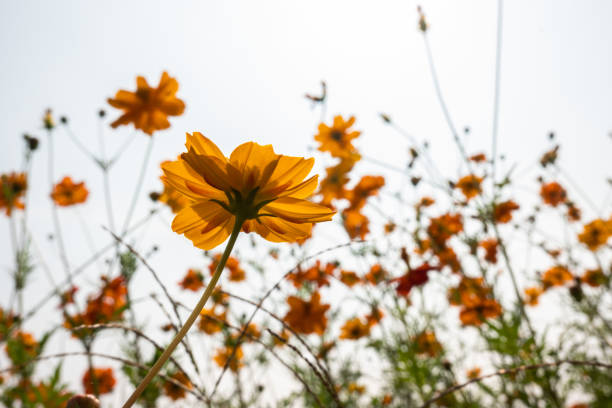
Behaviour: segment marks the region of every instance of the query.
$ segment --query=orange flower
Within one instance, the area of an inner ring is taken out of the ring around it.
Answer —
[[[227,260],[225,267],[230,271],[228,278],[229,281],[238,282],[245,280],[245,272],[240,266],[239,260],[234,257],[230,256]],[[209,266],[209,270],[211,275],[213,275],[217,267],[218,263],[221,258],[221,254],[219,253],[214,256],[213,260]]]
[[[490,263],[497,263],[497,251],[498,243],[497,239],[493,238],[489,238],[484,240],[480,242],[479,246],[485,250],[485,260]]]
[[[605,245],[612,234],[612,218],[608,220],[596,219],[585,225],[582,233],[578,234],[578,240],[585,245],[592,251],[595,251],[602,246]]]
[[[435,357],[439,355],[442,350],[442,346],[437,339],[435,333],[431,331],[424,331],[417,336],[414,340],[416,346],[416,350],[417,354],[425,354],[431,357]]]
[[[373,306],[372,307],[371,312],[365,316],[367,322],[370,327],[374,326],[380,322],[384,316],[384,314],[382,310],[377,307]]]
[[[387,272],[384,270],[380,264],[374,264],[369,271],[364,277],[365,280],[373,285],[376,285],[381,282],[385,280],[387,276]]]
[[[389,394],[385,394],[382,400],[382,405],[390,405],[393,399],[391,395]]]
[[[483,178],[470,174],[459,179],[455,186],[457,188],[461,190],[467,201],[468,201],[482,192],[481,185]]]
[[[163,386],[165,395],[174,401],[184,398],[186,395],[186,390],[173,383],[166,381]],[[190,389],[194,388],[192,384],[184,373],[180,372],[176,372],[169,377],[181,384],[186,388]]]
[[[595,287],[601,286],[602,284],[606,284],[607,278],[601,269],[590,269],[585,272],[581,279],[582,281],[590,286]]]
[[[358,237],[361,239],[365,239],[365,237],[369,232],[369,221],[368,217],[367,217],[357,210],[351,210],[347,209],[342,212],[344,226],[350,238],[354,239]]]
[[[221,349],[218,349],[216,355],[214,356],[214,360],[219,367],[224,367],[227,361],[232,354],[233,347],[225,347]],[[241,346],[237,346],[233,357],[231,361],[228,366],[231,371],[236,372],[244,365],[241,361],[244,355]]]
[[[318,288],[325,286],[329,286],[329,277],[333,275],[336,265],[328,262],[323,268],[319,259],[315,264],[304,272],[299,266],[297,271],[288,275],[287,279],[293,282],[294,286],[297,288],[301,288],[304,282],[308,282],[315,283]]]
[[[0,209],[4,208],[7,216],[11,216],[13,209],[24,209],[25,205],[21,199],[25,194],[27,187],[27,179],[25,173],[17,173],[13,172],[8,174],[2,174],[0,177]]]
[[[565,202],[567,198],[567,194],[565,189],[557,182],[549,182],[551,183],[542,184],[540,191],[540,195],[543,201],[547,204],[551,206],[555,207],[559,204]]]
[[[355,272],[351,271],[341,270],[339,280],[343,283],[349,287],[351,287],[360,282],[360,279]]]
[[[70,177],[64,177],[61,182],[55,185],[50,195],[55,203],[60,206],[70,206],[85,202],[88,196],[89,192],[85,186],[84,182],[74,183]]]
[[[174,214],[178,213],[181,210],[189,205],[190,205],[191,201],[188,196],[182,194],[171,186],[165,181],[164,181],[163,176],[161,177],[164,188],[161,194],[156,196],[156,200],[165,204],[169,207]],[[163,161],[162,166],[166,163],[168,163],[171,161]]]
[[[438,248],[434,251],[438,259],[440,265],[438,266],[442,267],[446,266],[450,268],[452,272],[459,272],[461,269],[461,265],[455,252],[452,247],[444,246],[442,248]]]
[[[339,115],[334,117],[333,124],[330,128],[326,123],[321,123],[318,128],[318,134],[313,138],[320,143],[318,150],[324,152],[328,152],[334,157],[347,157],[353,155],[356,151],[355,147],[352,144],[352,140],[359,136],[361,132],[357,131],[351,131],[349,128],[355,123],[355,118],[351,116],[348,121],[344,121],[343,117]]]
[[[197,291],[203,287],[203,276],[200,270],[193,269],[189,269],[183,280],[178,283],[182,288],[186,290]]]
[[[412,288],[416,286],[420,286],[424,284],[429,280],[428,273],[432,270],[438,270],[441,268],[431,266],[427,262],[416,268],[412,269],[404,275],[398,278],[392,279],[391,282],[399,283],[396,288],[396,292],[401,296],[408,296]]]
[[[345,322],[341,329],[340,339],[345,339],[356,340],[369,335],[371,326],[367,323],[363,323],[358,317],[356,317]]]
[[[358,385],[357,383],[352,382],[348,384],[347,391],[350,393],[354,393],[361,394],[365,393],[366,389],[366,387],[362,385]]]
[[[21,353],[25,353],[26,356],[32,358],[36,356],[39,351],[39,343],[35,339],[33,335],[27,332],[21,330],[17,330],[11,335],[13,342],[9,342],[5,347],[8,354],[12,361],[15,355],[13,352],[14,346],[11,344],[17,344],[18,346],[17,354],[19,354],[19,359],[22,359]],[[12,362],[17,363],[16,360]]]
[[[137,77],[137,88],[135,92],[120,90],[116,93],[115,98],[110,98],[107,100],[110,105],[125,112],[110,125],[114,128],[132,123],[136,129],[140,129],[148,135],[152,135],[154,131],[166,129],[170,127],[167,117],[181,115],[185,108],[184,102],[175,96],[179,86],[177,81],[169,76],[166,72],[163,72],[158,86],[155,88],[150,87],[144,77],[140,76]]]
[[[448,213],[430,220],[430,224],[427,229],[427,231],[432,240],[436,242],[440,246],[444,246],[446,242],[451,236],[455,235],[463,230],[462,218],[460,214],[452,214]]]
[[[294,242],[309,235],[313,223],[330,220],[335,212],[326,207],[306,200],[317,187],[317,175],[302,181],[312,168],[314,160],[275,154],[272,147],[250,142],[237,146],[228,160],[211,141],[199,133],[187,134],[187,153],[183,153],[179,160],[162,165],[165,175],[164,180],[174,188],[191,199],[192,203],[177,214],[172,223],[173,231],[186,236],[198,248],[209,250],[224,242],[230,234],[236,223],[241,224],[243,232],[255,232],[271,242]]]
[[[525,303],[526,303],[530,306],[536,306],[539,302],[539,296],[543,293],[544,289],[538,286],[534,286],[536,287],[531,287],[524,289],[525,297]]]
[[[567,282],[573,280],[573,276],[569,270],[565,267],[558,265],[556,265],[544,272],[541,279],[544,289],[555,286],[563,286]]]
[[[506,201],[494,205],[493,212],[493,220],[497,223],[507,223],[512,220],[512,212],[520,208],[518,204],[511,200]]]
[[[344,186],[349,182],[348,173],[351,171],[355,163],[359,158],[352,155],[347,157],[343,157],[337,165],[326,168],[326,177],[321,181],[318,192],[322,197],[321,204],[327,205],[331,204],[332,200],[346,198],[347,191]]]
[[[428,207],[434,204],[435,202],[435,200],[433,198],[429,197],[425,196],[427,197],[422,197],[418,203],[416,205],[417,210],[420,210],[421,208]]]
[[[346,193],[350,203],[350,210],[359,210],[364,206],[368,197],[378,194],[378,190],[385,184],[385,179],[381,176],[364,176],[354,188]]]
[[[62,308],[69,304],[73,304],[75,303],[74,298],[75,293],[78,291],[78,287],[74,286],[71,286],[70,288],[60,294],[60,303],[59,308]]]
[[[224,326],[224,322],[226,321],[226,312],[219,313],[215,313],[215,309],[214,307],[210,309],[203,309],[200,313],[200,318],[198,326],[200,330],[201,330],[207,334],[211,335],[221,331]]]
[[[93,368],[93,378],[89,369],[86,370],[82,379],[82,383],[86,393],[90,394],[94,394],[96,389],[99,394],[104,394],[112,392],[116,383],[112,368],[108,367],[109,368]],[[95,386],[93,385],[95,380]]]
[[[478,367],[474,367],[468,370],[467,369],[466,375],[468,379],[475,379],[479,377],[481,373],[481,369]]]
[[[485,319],[498,317],[502,312],[500,304],[495,299],[474,299],[474,302],[470,302],[461,309],[459,317],[463,325],[473,325],[478,326],[483,323]]]
[[[291,296],[287,299],[290,309],[285,316],[283,320],[298,333],[307,334],[315,333],[321,335],[324,333],[327,325],[327,319],[325,315],[326,311],[330,308],[330,305],[320,303],[320,293],[314,292],[309,301],[305,301],[295,296]]]
[[[577,207],[576,207],[574,203],[569,202],[568,204],[567,202],[567,211],[566,215],[569,221],[572,222],[579,221],[581,218],[581,210]]]
[[[384,230],[385,234],[389,234],[393,232],[396,228],[398,226],[392,221],[388,221],[384,226]]]
[[[452,305],[457,306],[478,302],[478,300],[488,297],[492,291],[489,288],[485,287],[483,278],[472,278],[465,276],[463,276],[458,286],[454,288],[449,289],[448,294],[449,303]]]
[[[469,160],[474,162],[479,163],[486,161],[486,157],[485,154],[481,153],[477,154],[475,154],[469,157]]]

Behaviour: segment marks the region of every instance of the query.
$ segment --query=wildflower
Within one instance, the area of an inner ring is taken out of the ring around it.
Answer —
[[[185,105],[183,101],[175,96],[179,86],[177,81],[164,72],[161,77],[159,85],[155,88],[150,87],[145,78],[141,76],[137,76],[137,88],[135,92],[120,90],[116,93],[115,98],[110,98],[107,100],[110,105],[125,112],[121,116],[110,125],[114,128],[131,123],[133,123],[135,128],[141,130],[151,136],[154,131],[166,129],[170,127],[167,117],[181,115],[185,109]]]
[[[286,279],[293,281],[294,286],[297,288],[301,288],[304,282],[308,282],[315,283],[318,288],[325,286],[329,286],[329,277],[333,275],[336,265],[332,263],[327,263],[323,268],[319,259],[315,264],[304,272],[299,266],[297,271],[288,275]]]
[[[512,200],[507,201],[503,202],[494,205],[493,210],[493,220],[497,223],[507,223],[512,220],[512,212],[520,208],[519,205]]]
[[[273,342],[273,346],[282,346],[286,344],[288,342],[289,338],[290,332],[284,328],[283,328],[281,332],[280,333],[276,333],[272,336]]]
[[[543,201],[547,204],[551,206],[555,207],[559,204],[566,201],[567,197],[567,194],[565,190],[559,183],[555,182],[551,182],[542,185],[540,191],[540,195]]]
[[[384,226],[384,230],[385,234],[389,234],[393,232],[396,228],[398,226],[392,221],[388,221]]]
[[[188,196],[182,194],[166,182],[164,181],[162,176],[163,189],[162,193],[157,196],[155,200],[165,204],[171,209],[172,213],[177,214],[181,210],[189,205],[191,201]],[[166,161],[161,164],[167,163],[171,161]]]
[[[199,329],[209,335],[211,335],[221,331],[224,326],[224,322],[226,321],[226,312],[218,313],[215,312],[215,308],[210,309],[203,309],[200,313],[200,318],[198,326]]]
[[[329,152],[332,156],[341,158],[353,155],[356,151],[355,147],[352,144],[352,140],[358,137],[361,132],[357,131],[351,131],[349,128],[355,123],[355,119],[352,115],[346,122],[340,115],[335,116],[331,127],[322,122],[318,128],[318,134],[313,138],[320,143],[318,150],[324,152]]]
[[[249,323],[245,330],[244,330],[246,338],[252,341],[253,340],[259,339],[261,336],[261,331],[256,327],[258,326],[254,323]]]
[[[194,269],[189,269],[184,277],[178,284],[185,290],[190,290],[196,292],[204,286],[203,281],[203,276],[200,270]]]
[[[351,271],[341,270],[339,280],[346,285],[346,286],[351,287],[360,282],[360,279],[355,272]]]
[[[193,385],[185,374],[181,372],[176,372],[168,377],[183,385],[183,388],[173,383],[168,381],[164,382],[163,389],[164,387],[164,394],[174,401],[184,398],[186,395],[186,391],[184,388],[192,389]]]
[[[573,280],[573,276],[569,270],[565,266],[555,265],[543,273],[541,280],[544,288],[546,289],[550,287],[559,286],[563,286],[567,281]]]
[[[476,163],[480,163],[486,161],[486,157],[485,154],[481,153],[477,154],[475,154],[469,157],[469,160],[474,162]]]
[[[543,288],[538,286],[533,286],[535,287],[531,287],[524,289],[525,297],[525,303],[529,305],[530,306],[534,306],[538,305],[539,301],[539,296],[544,292]]]
[[[466,377],[469,379],[475,379],[479,377],[481,373],[481,369],[478,367],[474,367],[466,371]]]
[[[427,262],[416,268],[409,270],[409,272],[402,276],[398,278],[392,279],[391,282],[399,283],[396,288],[396,292],[401,296],[408,296],[412,288],[416,286],[420,286],[424,284],[429,280],[428,273],[432,270],[439,270],[439,267],[435,267],[431,266]]]
[[[369,336],[370,332],[370,325],[362,322],[360,318],[356,317],[345,322],[341,329],[340,339],[345,339],[356,340],[366,336]]]
[[[439,355],[442,350],[442,346],[437,339],[434,332],[430,331],[424,331],[417,336],[414,340],[417,354],[425,354],[431,357],[435,357]]]
[[[365,393],[366,389],[366,387],[362,385],[358,385],[358,384],[354,382],[350,382],[352,383],[349,383],[347,389],[349,393],[355,393],[360,394],[360,395]]]
[[[199,133],[187,134],[187,153],[183,153],[179,160],[162,165],[165,175],[165,181],[192,200],[191,205],[181,210],[173,220],[172,229],[179,234],[184,234],[198,248],[209,250],[224,242],[237,224],[245,232],[255,232],[271,242],[294,242],[309,235],[313,223],[330,220],[335,212],[326,207],[306,200],[316,188],[317,176],[301,181],[311,170],[314,160],[275,154],[271,145],[264,146],[251,142],[245,143],[236,148],[228,160],[211,141]]]
[[[239,282],[245,280],[245,271],[241,267],[238,259],[234,257],[229,257],[226,262],[225,267],[229,272],[228,280],[235,282]],[[213,275],[216,269],[222,254],[219,254],[214,255],[213,260],[209,266],[209,270],[211,275]]]
[[[389,394],[385,394],[383,397],[382,401],[382,405],[387,406],[385,405],[390,405],[393,399],[393,397]]]
[[[449,289],[448,294],[449,304],[457,306],[476,302],[480,299],[485,298],[491,294],[491,290],[485,286],[483,278],[472,278],[465,276],[463,276],[457,287]]]
[[[223,347],[225,348],[218,349],[216,355],[214,356],[214,360],[219,367],[224,367],[227,363],[228,359],[232,356],[233,347]],[[244,355],[241,346],[237,346],[233,357],[228,366],[231,371],[236,372],[244,365],[241,361]]]
[[[309,301],[305,301],[295,296],[291,296],[287,299],[290,309],[285,316],[283,320],[297,332],[304,334],[309,334],[314,333],[322,335],[326,328],[327,324],[327,319],[325,315],[326,311],[330,308],[330,305],[320,303],[320,293],[314,292]]]
[[[354,188],[347,193],[347,197],[350,202],[350,209],[357,210],[363,208],[368,197],[372,196],[377,194],[379,189],[385,184],[385,179],[381,176],[364,176]]]
[[[607,278],[601,268],[595,269],[590,269],[585,272],[581,279],[585,283],[593,287],[597,287],[601,285],[606,284]]]
[[[82,383],[86,393],[91,394],[95,393],[96,388],[99,394],[104,394],[112,392],[116,383],[112,368],[108,367],[109,368],[94,368],[91,370],[87,369],[82,379]],[[93,372],[93,379],[92,376],[92,370]],[[95,387],[93,386],[95,381]]]
[[[85,186],[84,182],[74,183],[70,177],[64,177],[61,182],[55,185],[50,195],[56,205],[63,206],[70,206],[85,202],[88,196],[89,192]]]
[[[497,263],[497,253],[498,243],[497,239],[493,238],[489,238],[484,240],[479,243],[479,246],[485,250],[485,260],[490,263],[494,264]]]
[[[416,206],[416,209],[419,210],[422,208],[431,206],[432,205],[436,202],[435,201],[433,198],[425,196],[420,199]]]
[[[578,240],[585,245],[592,251],[595,251],[607,243],[608,239],[612,236],[612,218],[606,221],[602,219],[596,219],[585,225],[584,226],[583,232],[578,235]]]
[[[440,246],[444,246],[446,241],[452,236],[464,230],[463,228],[462,218],[460,214],[452,214],[448,213],[430,220],[430,224],[427,229],[428,234],[434,242]]]
[[[62,308],[69,304],[73,304],[75,303],[74,298],[75,293],[79,290],[77,286],[72,286],[60,294],[60,303],[59,307]]]
[[[387,276],[387,272],[382,267],[380,264],[376,264],[371,267],[369,272],[364,277],[366,281],[373,285],[376,285],[381,282],[385,280]]]
[[[559,145],[556,145],[550,150],[543,154],[541,158],[540,159],[540,163],[542,167],[546,167],[549,165],[554,165],[557,159],[558,155]]]
[[[339,199],[346,198],[347,191],[345,187],[349,180],[348,174],[352,169],[356,161],[359,159],[357,155],[352,155],[342,158],[338,164],[334,166],[326,168],[326,177],[321,181],[317,195],[321,193],[322,197],[321,204],[329,206],[334,199]]]
[[[581,218],[581,211],[578,207],[577,208],[573,202],[567,202],[567,211],[566,215],[567,219],[571,222],[579,221]]]
[[[8,174],[2,174],[0,177],[0,209],[4,208],[7,216],[11,216],[13,209],[24,209],[25,205],[21,199],[25,194],[27,187],[26,173],[17,173],[13,172]]]
[[[502,312],[500,304],[495,299],[473,299],[463,306],[459,316],[463,325],[473,325],[478,326],[483,323],[485,319],[498,317]]]
[[[31,333],[20,330],[16,330],[11,336],[11,341],[9,341],[5,347],[8,355],[14,363],[18,363],[23,362],[23,357],[26,356],[30,358],[36,357],[39,351],[39,344]]]
[[[482,192],[481,185],[483,178],[470,174],[459,179],[455,186],[457,188],[461,190],[467,201],[471,200],[474,197]]]
[[[370,232],[369,227],[369,220],[370,219],[357,210],[345,209],[342,214],[344,227],[348,234],[351,239],[354,239],[358,237],[361,239],[365,239],[365,236]]]
[[[440,248],[436,248],[434,252],[438,259],[439,267],[449,267],[452,272],[456,273],[461,270],[461,265],[457,256],[455,252],[450,246],[444,246]]]
[[[372,306],[371,312],[365,316],[367,323],[370,327],[374,326],[380,322],[384,316],[384,315],[383,311],[379,308],[374,306]]]

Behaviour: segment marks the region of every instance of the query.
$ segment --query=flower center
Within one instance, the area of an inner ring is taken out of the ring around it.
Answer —
[[[341,131],[337,130],[332,130],[330,135],[332,139],[338,142],[340,142],[342,139],[343,134]]]

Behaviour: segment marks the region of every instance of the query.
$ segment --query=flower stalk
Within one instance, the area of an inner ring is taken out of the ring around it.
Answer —
[[[185,336],[199,315],[214,290],[241,230],[244,220],[236,216],[236,218],[234,226],[228,242],[211,280],[205,290],[202,296],[181,328],[156,362],[149,370],[145,377],[134,391],[127,401],[123,404],[122,408],[130,408],[136,401],[151,381],[157,374],[170,357],[175,349]]]

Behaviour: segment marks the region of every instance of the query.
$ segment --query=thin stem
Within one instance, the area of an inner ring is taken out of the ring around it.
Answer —
[[[143,183],[146,171],[147,166],[150,158],[153,145],[153,138],[151,135],[149,142],[142,165],[139,177],[137,183],[127,215],[123,226],[121,236],[124,236],[127,231],[138,200]]]
[[[499,100],[500,92],[501,62],[502,39],[503,29],[503,0],[498,0],[497,39],[496,51],[495,74],[494,93],[493,110],[492,133],[492,151],[491,155],[492,171],[491,179],[495,185],[496,171],[497,141],[498,135]]]
[[[130,408],[135,402],[150,382],[157,374],[180,342],[187,333],[204,307],[208,299],[211,295],[218,281],[233,248],[241,229],[243,223],[242,219],[236,218],[232,233],[227,244],[223,254],[218,264],[215,272],[204,293],[186,321],[167,348],[151,368],[145,377],[129,398],[123,405],[122,408]]]

